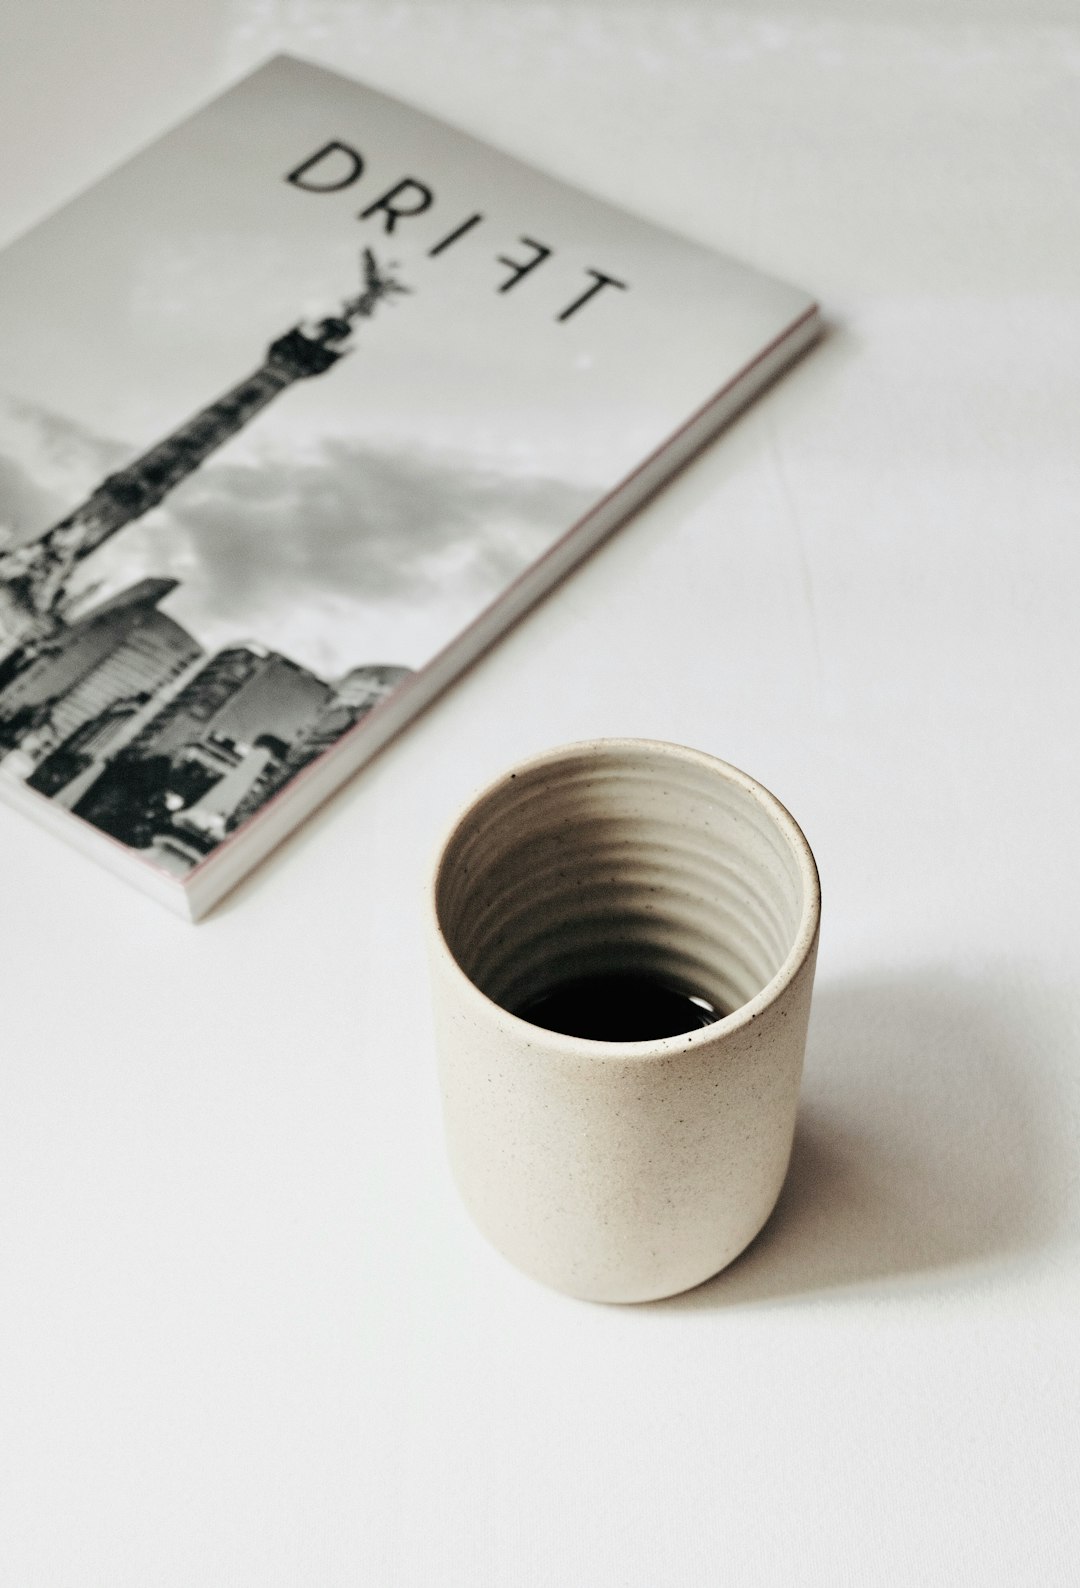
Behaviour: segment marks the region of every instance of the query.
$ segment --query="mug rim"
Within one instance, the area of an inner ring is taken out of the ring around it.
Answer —
[[[536,1040],[552,1053],[622,1061],[666,1058],[732,1033],[755,1020],[781,997],[813,952],[820,927],[821,891],[817,863],[804,833],[786,806],[763,784],[734,765],[701,750],[675,742],[631,736],[611,736],[556,745],[512,764],[472,795],[450,820],[442,832],[427,887],[428,924],[435,946],[476,1006],[510,1022],[515,1031],[536,1033]],[[557,761],[583,761],[620,751],[645,752],[660,761],[668,758],[692,764],[741,788],[763,808],[790,844],[803,884],[803,905],[793,943],[773,976],[752,998],[724,1016],[690,1032],[639,1041],[614,1041],[578,1037],[541,1027],[513,1013],[482,990],[463,969],[446,938],[439,915],[438,895],[451,843],[477,810],[511,780]]]

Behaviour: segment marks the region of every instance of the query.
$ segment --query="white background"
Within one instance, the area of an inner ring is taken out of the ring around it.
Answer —
[[[819,348],[200,927],[189,928],[0,808],[0,1581],[15,1588],[661,1587],[703,1584],[1076,1584],[1080,1255],[1078,1251],[1077,702],[1080,26],[1075,4],[826,4],[732,12],[707,3],[405,4],[326,0],[4,0],[0,8],[0,232],[14,234],[271,50],[287,47],[360,75],[642,213],[804,284],[820,295],[835,329]],[[597,1308],[546,1293],[490,1253],[458,1207],[442,1157],[424,966],[422,893],[436,837],[467,792],[520,756],[561,740],[624,732],[685,740],[752,770],[791,806],[817,850],[826,896],[819,979],[793,1170],[772,1225],[736,1267],[693,1294],[644,1309]]]

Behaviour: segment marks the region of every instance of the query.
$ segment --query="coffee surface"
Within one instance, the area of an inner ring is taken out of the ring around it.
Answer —
[[[683,992],[639,974],[603,974],[572,979],[552,987],[512,1011],[522,1019],[542,1028],[582,1039],[616,1042],[650,1041],[694,1031],[722,1018],[723,1012],[703,998]]]

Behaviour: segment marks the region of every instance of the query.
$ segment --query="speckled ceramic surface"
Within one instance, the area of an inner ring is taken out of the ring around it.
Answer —
[[[814,858],[796,822],[771,794],[744,773],[695,750],[646,740],[603,740],[556,749],[514,769],[478,796],[454,825],[437,866],[432,895],[433,977],[445,1121],[452,1168],[467,1207],[494,1245],[522,1269],[558,1289],[592,1300],[630,1302],[660,1298],[702,1282],[736,1257],[765,1223],[780,1191],[791,1150],[817,947],[820,895]],[[731,1014],[696,1031],[647,1042],[598,1042],[546,1031],[507,1012],[568,977],[610,972],[641,974],[705,997]]]

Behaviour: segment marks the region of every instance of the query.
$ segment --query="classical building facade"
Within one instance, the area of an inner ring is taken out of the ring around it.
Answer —
[[[202,648],[182,626],[158,610],[159,603],[177,586],[175,580],[145,579],[75,621],[57,628],[30,664],[13,679],[0,697],[0,750],[19,749],[30,764],[38,764],[80,728],[122,699],[149,701],[203,654]]]

